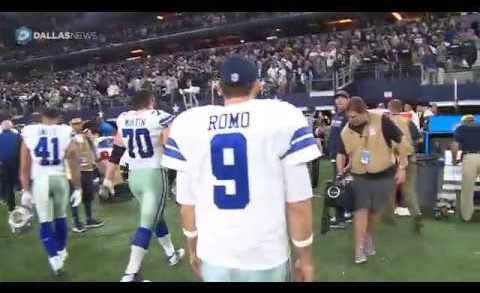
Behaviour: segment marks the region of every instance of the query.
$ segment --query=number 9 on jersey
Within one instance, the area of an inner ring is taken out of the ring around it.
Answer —
[[[214,185],[214,202],[219,209],[244,209],[248,204],[250,199],[249,190],[247,151],[247,146],[245,137],[240,133],[232,133],[228,134],[219,134],[214,136],[211,141],[211,156],[212,172],[217,180],[235,181],[235,194],[227,194],[227,189],[225,185]]]

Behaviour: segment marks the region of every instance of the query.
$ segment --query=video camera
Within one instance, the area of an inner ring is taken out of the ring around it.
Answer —
[[[349,175],[344,174],[336,176],[334,180],[328,182],[325,190],[320,233],[324,236],[330,229],[330,217],[329,212],[330,208],[337,207],[342,207],[348,212],[352,212],[354,209],[354,202],[350,184],[353,180],[353,177]]]
[[[349,184],[353,181],[353,177],[344,173],[343,175],[338,175],[332,185],[327,186],[326,193],[327,197],[330,201],[329,206],[340,206],[344,208],[349,212],[353,211],[353,200]]]

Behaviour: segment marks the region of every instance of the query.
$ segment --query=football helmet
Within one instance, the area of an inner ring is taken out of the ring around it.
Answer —
[[[33,214],[31,210],[26,207],[22,206],[18,206],[11,212],[10,213],[8,218],[8,222],[11,228],[12,233],[16,234],[20,234],[25,232],[29,230],[32,226],[33,218]]]

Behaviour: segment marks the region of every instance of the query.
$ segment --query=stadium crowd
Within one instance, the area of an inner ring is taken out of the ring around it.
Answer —
[[[264,84],[264,93],[271,96],[284,93],[306,91],[310,80],[330,78],[337,69],[348,66],[360,72],[371,64],[375,65],[377,76],[387,76],[402,67],[418,66],[422,68],[422,80],[424,84],[437,82],[438,68],[449,70],[462,63],[473,64],[472,52],[463,50],[457,54],[449,54],[450,48],[458,48],[462,43],[478,40],[479,36],[478,22],[469,23],[455,17],[437,19],[429,17],[423,20],[407,22],[399,22],[392,26],[379,27],[371,26],[366,29],[358,29],[332,32],[323,34],[292,37],[219,48],[204,49],[190,52],[181,52],[171,55],[160,55],[133,61],[124,60],[119,62],[107,64],[93,64],[67,71],[45,73],[24,83],[19,81],[11,74],[0,79],[0,108],[8,109],[15,114],[24,114],[44,105],[61,105],[66,109],[74,109],[84,107],[95,109],[110,105],[114,97],[126,97],[145,87],[150,87],[159,97],[163,97],[172,104],[179,96],[179,89],[187,88],[191,85],[201,87],[201,95],[209,95],[212,83],[217,76],[218,66],[232,53],[239,54],[255,62],[258,68],[258,73]]]
[[[89,38],[70,40],[58,40],[54,42],[42,42],[39,44],[30,44],[20,47],[14,43],[10,44],[0,43],[0,61],[6,62],[11,61],[17,61],[41,57],[70,53],[87,49],[107,47],[127,42],[158,37],[167,34],[176,33],[195,29],[213,27],[233,23],[252,20],[268,16],[272,17],[272,13],[262,12],[235,12],[213,13],[178,13],[155,17],[145,17],[129,25],[123,21],[114,21],[92,31],[97,33],[96,38]],[[50,17],[43,22],[36,24],[36,28],[40,31],[87,31],[92,30],[86,25],[77,28],[73,26],[71,21],[66,23],[57,23],[56,17]],[[295,14],[295,12],[276,12],[275,15],[280,15]]]

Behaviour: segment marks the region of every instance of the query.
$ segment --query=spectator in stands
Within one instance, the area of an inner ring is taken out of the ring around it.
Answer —
[[[432,85],[433,84],[437,84],[437,67],[438,69],[436,56],[432,54],[432,48],[429,46],[424,46],[425,53],[422,57],[422,66],[424,74],[424,79],[422,83],[423,85],[428,84]]]
[[[389,45],[385,43],[381,55],[380,53],[380,58],[383,63],[382,63],[380,67],[379,76],[382,77],[386,75],[391,74],[395,66],[396,60],[396,56],[395,56],[393,51]]]
[[[116,83],[117,82],[113,82],[107,89],[107,93],[109,97],[115,97],[119,95],[120,93],[120,89]]]

